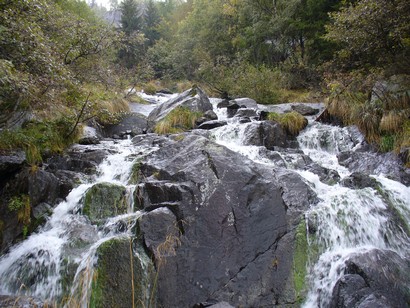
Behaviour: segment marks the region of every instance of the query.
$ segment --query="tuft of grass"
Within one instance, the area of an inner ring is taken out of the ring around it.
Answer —
[[[153,81],[151,81],[143,85],[143,90],[146,94],[153,95],[159,90],[160,90],[160,85],[157,83]]]
[[[154,128],[154,132],[158,134],[173,134],[182,132],[190,130],[194,128],[196,120],[202,116],[202,112],[194,112],[189,109],[185,107],[180,106],[171,111],[164,119],[157,123],[157,124]]]
[[[408,112],[405,111],[407,110],[391,110],[383,115],[380,122],[380,129],[385,132],[390,133],[395,133],[399,132],[402,128],[405,121],[408,117],[409,116]]]
[[[267,119],[269,120],[278,122],[286,131],[289,135],[295,136],[299,134],[301,130],[302,130],[306,127],[308,123],[307,119],[300,114],[294,111],[284,114],[280,114],[272,112],[268,113]]]

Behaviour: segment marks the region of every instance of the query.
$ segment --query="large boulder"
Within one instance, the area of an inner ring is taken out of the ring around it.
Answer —
[[[310,116],[315,115],[319,113],[319,109],[303,104],[298,104],[296,105],[292,105],[291,108],[294,112],[295,111],[304,116]]]
[[[170,112],[176,108],[180,106],[185,107],[195,112],[205,112],[213,109],[213,107],[204,91],[196,86],[182,93],[176,97],[169,100],[164,103],[159,105],[150,113],[148,117],[148,121],[156,123],[161,120]]]
[[[109,183],[99,183],[92,186],[87,192],[84,198],[83,213],[85,215],[89,218],[92,223],[99,225],[103,224],[107,218],[127,213],[128,206],[126,198],[126,188],[120,185]]]
[[[288,208],[292,207],[301,211],[309,202],[291,196],[291,187],[287,190],[289,205],[286,205],[282,197],[284,184],[279,184],[274,172],[251,162],[242,156],[201,136],[186,133],[182,138],[175,140],[148,135],[143,139],[135,139],[136,146],[142,143],[156,144],[160,149],[149,154],[140,162],[141,182],[138,202],[146,211],[157,210],[141,218],[140,228],[144,234],[145,244],[155,256],[158,272],[158,306],[175,307],[191,307],[197,303],[211,302],[227,302],[234,306],[252,307],[277,302],[288,304],[294,303],[295,299],[293,292],[284,292],[287,285],[292,284],[292,254],[294,247],[294,229],[290,226],[297,223],[297,218],[288,214]],[[151,234],[156,229],[160,230],[158,237]],[[298,174],[293,174],[294,179],[298,178]],[[163,207],[167,209],[156,212]]]
[[[410,302],[410,261],[399,256],[395,252],[375,249],[361,254],[356,254],[351,257],[345,262],[346,266],[344,274],[338,281],[334,287],[330,307],[341,308],[359,307],[363,308],[380,307],[408,307]]]
[[[288,137],[285,131],[280,124],[275,122],[269,121],[261,121],[259,122],[252,122],[247,125],[244,131],[243,139],[242,141],[244,145],[249,145],[264,146],[268,149],[272,149],[276,146],[284,148],[289,146]]]
[[[132,137],[141,134],[146,133],[148,129],[148,123],[147,118],[143,115],[136,113],[132,113],[123,117],[120,122],[116,124],[106,125],[101,128],[101,132],[104,137],[113,138],[125,138],[128,136]]]
[[[91,288],[90,307],[155,307],[155,294],[154,290],[155,285],[153,284],[155,273],[152,262],[145,252],[140,243],[134,242],[132,238],[115,238],[105,242],[98,247],[97,252],[97,263],[94,272],[94,278],[92,282]]]
[[[6,174],[13,173],[22,168],[26,162],[26,157],[24,151],[16,151],[9,153],[5,153],[4,155],[0,155],[0,172],[2,175]]]
[[[258,109],[258,106],[256,101],[250,98],[237,98],[235,99],[230,101],[230,103],[236,103],[240,108],[257,109]]]

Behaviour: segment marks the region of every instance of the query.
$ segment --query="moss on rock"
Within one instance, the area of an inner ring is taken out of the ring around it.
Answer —
[[[101,245],[97,251],[98,262],[94,272],[90,302],[90,307],[148,307],[155,306],[155,294],[152,290],[155,273],[153,265],[151,261],[140,244],[132,241],[132,238],[117,238],[109,240]]]
[[[127,207],[126,192],[126,188],[120,185],[113,184],[109,183],[98,183],[91,187],[87,192],[84,199],[83,214],[89,217],[92,223],[98,224],[102,224],[107,218],[127,213],[128,205]]]
[[[293,264],[293,271],[294,285],[296,296],[298,302],[302,302],[306,294],[306,284],[307,266],[309,253],[309,249],[308,245],[306,227],[306,223],[303,218],[296,229],[295,240],[295,244]]]

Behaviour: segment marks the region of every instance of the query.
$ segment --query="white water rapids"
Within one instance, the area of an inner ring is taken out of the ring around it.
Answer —
[[[68,307],[75,306],[88,307],[89,296],[88,292],[92,279],[92,269],[95,262],[95,253],[99,245],[114,237],[128,236],[134,222],[141,213],[135,212],[132,206],[133,185],[128,185],[131,168],[141,152],[147,153],[155,149],[136,148],[129,139],[121,141],[104,141],[97,146],[109,151],[109,155],[100,166],[96,177],[72,190],[64,202],[60,203],[44,226],[25,240],[11,249],[9,253],[0,258],[0,294],[35,296],[54,303],[63,301]],[[222,109],[214,108],[220,119],[227,120],[229,125],[212,130],[211,135],[215,142],[241,154],[258,163],[279,168],[284,166],[297,172],[314,191],[321,201],[313,206],[304,214],[308,227],[314,226],[315,230],[314,235],[309,235],[308,242],[318,248],[320,255],[312,259],[308,267],[308,295],[303,307],[324,307],[328,305],[334,285],[343,274],[344,262],[352,253],[363,252],[375,248],[392,250],[404,257],[409,257],[410,243],[408,236],[389,221],[389,206],[376,189],[368,188],[354,190],[337,184],[331,186],[320,181],[319,177],[311,172],[297,169],[294,161],[298,159],[297,154],[277,152],[283,159],[283,165],[279,166],[263,153],[267,151],[258,146],[243,146],[244,131],[249,123],[240,124],[236,119],[227,119]],[[341,128],[312,122],[298,137],[300,148],[314,161],[323,167],[337,171],[342,178],[351,175],[347,169],[339,165],[336,155],[342,151],[354,149],[359,143],[347,128]],[[93,185],[101,182],[110,182],[126,186],[131,200],[128,214],[111,219],[100,229],[90,225],[80,213],[81,201],[87,190]],[[391,203],[406,221],[410,222],[410,188],[388,179],[382,175],[374,175]],[[76,265],[77,269],[70,289],[73,297],[65,301],[60,298],[63,293],[62,271],[65,261]],[[96,235],[86,246],[79,250],[66,248],[75,240],[76,233],[72,231],[74,226],[88,230],[91,236]],[[125,231],[120,232],[116,230],[115,225],[120,220],[130,222]],[[151,110],[152,106],[144,106],[144,112]],[[87,150],[82,146],[77,146],[78,151]],[[215,107],[218,100],[211,100]],[[80,296],[73,296],[80,291]]]

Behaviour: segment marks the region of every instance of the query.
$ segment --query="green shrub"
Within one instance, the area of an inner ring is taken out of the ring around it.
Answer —
[[[185,107],[180,106],[171,111],[164,119],[157,123],[157,124],[154,128],[154,132],[158,134],[171,134],[178,133],[190,130],[194,128],[196,120],[202,116],[202,112],[194,112],[189,109]]]

